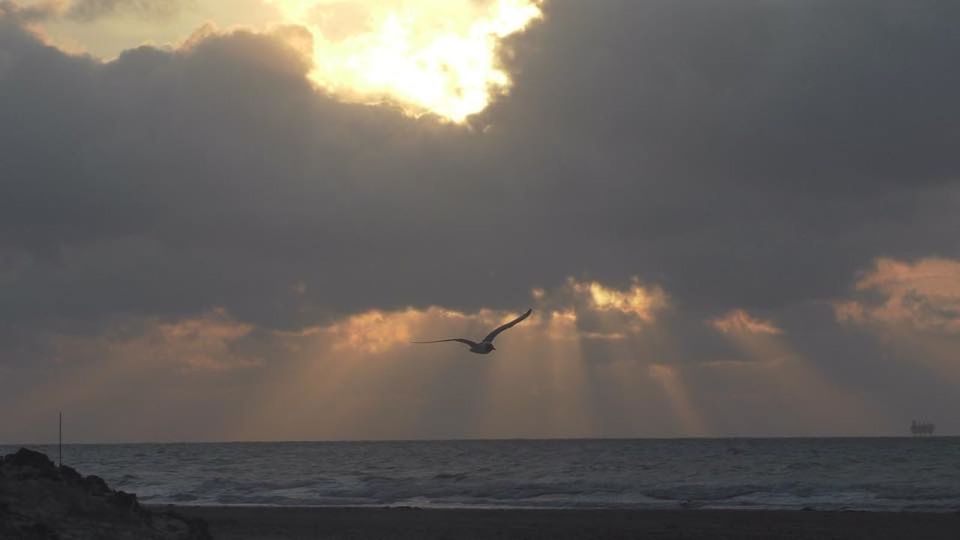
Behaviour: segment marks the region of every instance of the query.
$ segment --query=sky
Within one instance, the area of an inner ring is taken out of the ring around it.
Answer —
[[[956,2],[875,0],[594,0],[0,0],[0,411],[0,443],[55,441],[57,411],[64,411],[67,440],[79,442],[606,437],[904,435],[912,419],[936,421],[939,433],[960,435],[960,100]],[[460,336],[477,338],[530,307],[534,315],[499,337],[491,356],[472,355],[460,344],[411,345],[410,341]]]

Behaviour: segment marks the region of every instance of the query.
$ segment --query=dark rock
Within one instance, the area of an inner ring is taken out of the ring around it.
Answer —
[[[211,538],[205,522],[194,518],[188,518],[169,511],[153,512],[140,505],[135,494],[112,490],[102,478],[95,476],[84,477],[75,469],[65,466],[58,467],[43,453],[23,449],[0,459],[0,539],[28,539],[32,540],[81,539],[207,540]]]
[[[61,481],[61,478],[52,461],[45,454],[22,448],[15,453],[6,456],[3,462],[2,469],[5,475],[12,475],[19,478],[40,478],[53,481]]]
[[[7,540],[60,540],[60,536],[52,529],[44,523],[36,521],[27,516],[9,511],[9,509],[0,509],[0,538]]]
[[[60,473],[64,480],[69,483],[80,483],[83,479],[82,475],[74,469],[68,466],[61,465],[59,468]]]
[[[4,466],[25,467],[30,467],[43,470],[54,469],[54,464],[45,454],[27,449],[22,448],[15,453],[5,456],[3,463]]]
[[[138,502],[136,495],[124,492],[124,491],[119,490],[111,494],[113,495],[107,499],[118,508],[132,512],[140,512],[142,509]]]
[[[94,475],[90,475],[83,479],[82,482],[88,493],[97,496],[104,496],[109,495],[112,491],[106,483],[101,477]]]
[[[47,525],[43,523],[36,523],[28,529],[29,538],[34,538],[46,540],[59,540],[60,536],[51,528]]]

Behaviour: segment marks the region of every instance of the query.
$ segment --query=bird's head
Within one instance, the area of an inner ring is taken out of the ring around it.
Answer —
[[[492,343],[490,346],[491,351],[496,350],[496,348]]]

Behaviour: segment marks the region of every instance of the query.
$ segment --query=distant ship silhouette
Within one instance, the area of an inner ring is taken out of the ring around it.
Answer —
[[[935,424],[928,422],[918,422],[915,420],[913,420],[911,425],[910,430],[913,435],[933,435],[935,430]]]

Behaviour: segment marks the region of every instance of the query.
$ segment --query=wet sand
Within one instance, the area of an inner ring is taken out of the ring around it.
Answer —
[[[583,539],[602,538],[697,539],[864,539],[952,539],[960,538],[960,513],[825,512],[815,511],[680,510],[647,511],[631,510],[468,510],[386,508],[216,507],[175,507],[178,512],[206,519],[215,539],[476,539]]]

